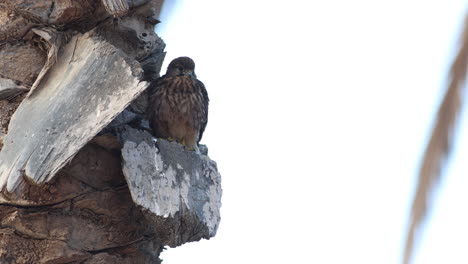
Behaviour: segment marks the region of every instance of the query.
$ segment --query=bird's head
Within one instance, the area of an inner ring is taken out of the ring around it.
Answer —
[[[194,61],[191,58],[187,57],[180,57],[171,61],[169,65],[167,70],[166,75],[171,76],[187,76],[191,77],[196,78],[196,75],[194,71],[195,65]]]

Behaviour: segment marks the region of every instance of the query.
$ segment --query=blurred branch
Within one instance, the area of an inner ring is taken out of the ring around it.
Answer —
[[[453,145],[454,127],[462,105],[462,96],[466,81],[468,57],[468,14],[465,18],[464,30],[460,39],[460,49],[450,69],[448,85],[446,93],[439,109],[430,141],[426,148],[419,173],[419,178],[416,192],[411,210],[410,223],[407,235],[403,263],[409,264],[412,256],[415,234],[426,216],[428,207],[428,197],[441,178],[442,166],[447,159],[451,151]]]

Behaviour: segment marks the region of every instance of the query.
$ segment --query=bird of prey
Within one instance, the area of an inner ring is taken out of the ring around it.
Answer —
[[[149,89],[150,93],[148,110],[149,116],[149,121],[155,137],[167,139],[171,141],[176,141],[184,145],[187,149],[199,152],[198,145],[207,124],[209,99],[204,84],[198,80],[194,71],[195,67],[194,61],[188,57],[180,57],[173,60],[168,66],[166,74],[152,82]]]

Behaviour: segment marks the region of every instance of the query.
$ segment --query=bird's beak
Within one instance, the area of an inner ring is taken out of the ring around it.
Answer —
[[[195,73],[192,71],[185,71],[182,73],[186,76],[187,76],[191,77],[196,78]]]

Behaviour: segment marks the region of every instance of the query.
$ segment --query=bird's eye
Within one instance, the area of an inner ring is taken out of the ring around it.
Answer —
[[[181,67],[176,68],[180,71],[183,71],[183,68]]]

